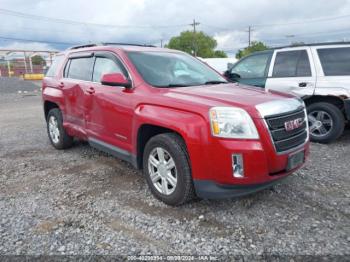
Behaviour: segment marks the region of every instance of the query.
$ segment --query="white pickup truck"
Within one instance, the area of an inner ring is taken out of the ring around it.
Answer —
[[[256,86],[269,90],[273,90],[292,93],[301,97],[305,102],[307,106],[311,140],[316,142],[325,143],[332,142],[342,135],[345,125],[350,119],[350,43],[339,43],[313,44],[299,46],[283,47],[254,53],[241,59],[241,60],[234,64],[232,68],[225,72],[225,76],[233,81]]]

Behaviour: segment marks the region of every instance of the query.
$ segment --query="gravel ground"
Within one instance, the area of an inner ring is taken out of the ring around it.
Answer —
[[[336,143],[329,145],[311,144],[311,157],[304,168],[274,187],[244,198],[218,201],[201,200],[176,208],[167,206],[152,197],[140,172],[133,169],[129,164],[97,151],[85,143],[78,142],[69,150],[57,151],[50,145],[47,137],[39,92],[17,93],[27,85],[35,91],[39,84],[11,80],[14,86],[11,92],[0,93],[0,255],[53,255],[71,254],[88,255],[149,254],[247,255],[350,255],[350,171],[350,130]],[[0,91],[10,89],[0,80]]]
[[[41,81],[27,81],[17,78],[0,77],[0,95],[11,94],[16,93],[23,94],[34,93],[34,94],[40,91],[41,83]]]

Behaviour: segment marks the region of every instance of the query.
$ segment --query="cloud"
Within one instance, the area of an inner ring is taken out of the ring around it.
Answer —
[[[54,48],[48,44],[42,43],[37,43],[35,42],[31,43],[15,42],[11,42],[11,43],[0,45],[1,50],[2,49],[10,49],[19,50],[38,51],[45,51],[47,50],[56,51],[58,50]]]
[[[128,1],[114,0],[101,0],[97,2],[62,0],[42,1],[2,0],[1,8],[42,16],[79,21],[87,24],[62,23],[45,20],[30,19],[19,16],[12,16],[0,11],[0,45],[7,45],[17,41],[1,39],[1,37],[31,39],[50,42],[45,48],[52,48],[63,49],[75,43],[100,42],[104,41],[123,42],[132,42],[152,44],[159,44],[161,39],[166,42],[173,36],[184,30],[192,30],[190,24],[194,18],[201,24],[197,28],[215,37],[218,42],[218,48],[227,50],[232,52],[247,45],[248,36],[246,30],[249,24],[253,26],[252,40],[264,40],[269,45],[287,44],[292,41],[302,41],[307,42],[341,40],[350,32],[347,22],[348,18],[308,23],[301,23],[313,19],[350,14],[350,0],[320,0],[316,1],[296,0],[281,1],[277,0],[239,0],[235,1],[191,0],[175,0],[171,1],[157,0],[132,0]],[[291,22],[302,22],[294,25],[279,25]],[[28,44],[17,42],[16,46],[31,46]],[[103,24],[106,26],[91,25],[91,23]],[[287,39],[287,35],[295,36]],[[105,25],[116,25],[111,27]]]

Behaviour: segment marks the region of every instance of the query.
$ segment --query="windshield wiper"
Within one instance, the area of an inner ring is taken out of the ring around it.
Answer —
[[[187,87],[192,85],[184,84],[169,84],[167,85],[161,85],[161,86],[159,85],[155,85],[155,87],[164,88],[179,87]]]
[[[225,84],[230,82],[217,80],[211,80],[213,81],[208,81],[204,83],[205,85],[218,84]]]
[[[185,87],[190,85],[182,84],[170,84],[165,87]]]

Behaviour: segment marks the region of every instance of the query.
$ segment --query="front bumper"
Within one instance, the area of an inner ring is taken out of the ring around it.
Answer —
[[[205,180],[194,180],[194,186],[198,197],[204,199],[217,199],[230,198],[239,197],[251,194],[262,190],[270,187],[284,179],[287,176],[284,176],[278,179],[259,184],[247,185],[222,185],[218,184],[213,181]]]
[[[241,140],[219,139],[212,139],[205,149],[199,150],[195,154],[191,154],[192,168],[192,173],[196,194],[201,198],[214,199],[235,197],[250,194],[267,188],[273,185],[302,167],[309,155],[309,141],[287,152],[280,154],[276,152],[268,132],[260,132],[260,140]],[[232,154],[239,154],[243,156],[244,173],[244,177],[233,177]],[[304,162],[292,170],[288,170],[288,161],[290,156],[300,151],[304,151]],[[256,124],[261,131],[264,126],[257,122]]]

